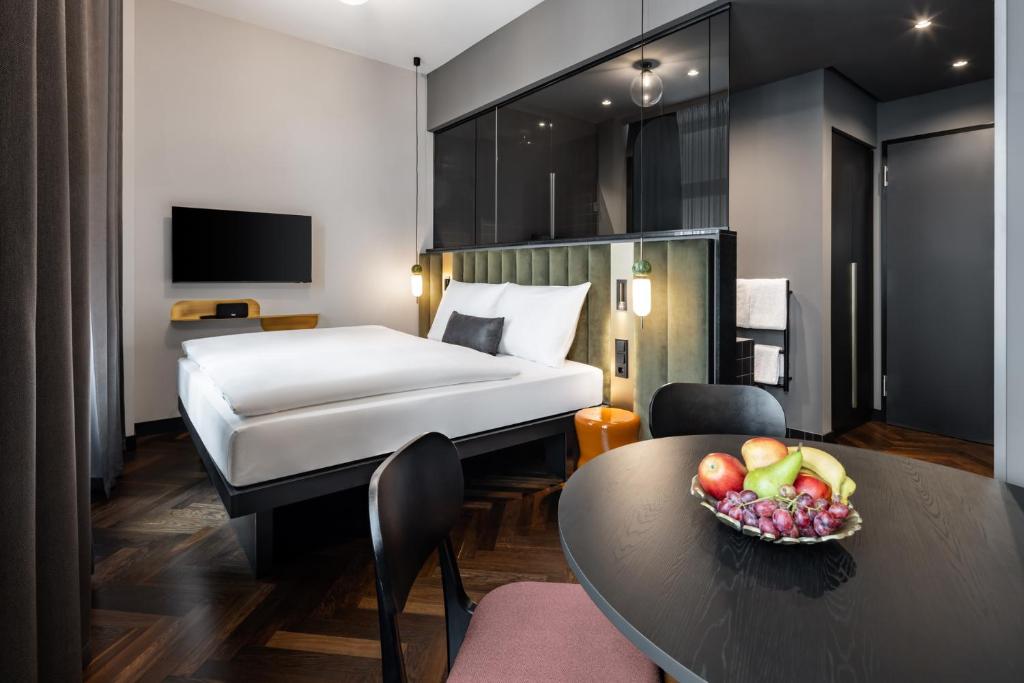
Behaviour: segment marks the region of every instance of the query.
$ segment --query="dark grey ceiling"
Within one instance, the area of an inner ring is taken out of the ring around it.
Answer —
[[[730,76],[731,90],[738,91],[819,68],[834,68],[883,102],[993,77],[994,4],[992,0],[732,0]],[[912,28],[916,20],[927,17],[933,25],[923,32]],[[971,63],[963,69],[952,69],[953,60],[967,58]]]

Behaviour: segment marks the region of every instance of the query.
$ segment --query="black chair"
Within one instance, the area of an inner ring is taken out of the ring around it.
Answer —
[[[649,410],[649,427],[653,438],[701,434],[744,434],[786,437],[786,423],[785,414],[779,402],[767,391],[758,387],[746,385],[719,385],[680,383],[670,383],[659,388],[652,398]]]
[[[477,606],[465,593],[449,533],[462,513],[463,479],[457,448],[442,434],[430,433],[415,439],[385,460],[374,473],[369,487],[369,513],[375,562],[383,675],[385,683],[405,683],[407,679],[398,621],[414,582],[432,553],[437,549],[443,589],[450,681],[511,680],[607,680],[658,681],[658,669],[622,636],[576,584],[517,582],[490,591]]]

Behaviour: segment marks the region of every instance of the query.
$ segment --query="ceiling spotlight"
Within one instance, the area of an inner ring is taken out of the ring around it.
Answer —
[[[604,106],[608,106],[612,105],[612,101],[610,99],[606,98],[601,101],[601,105]]]
[[[964,59],[960,59],[952,62],[952,67],[957,69],[965,67],[969,64],[968,60]]]
[[[543,121],[539,121],[541,122],[538,122],[538,126],[542,128],[546,127],[547,123]]]
[[[921,19],[914,24],[914,28],[920,30],[924,30],[932,25],[932,21],[929,19]]]
[[[691,77],[695,77],[699,75],[700,73],[697,69],[693,68],[694,69],[690,69],[687,73],[687,75]]]

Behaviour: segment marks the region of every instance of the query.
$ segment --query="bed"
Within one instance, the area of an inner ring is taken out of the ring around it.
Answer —
[[[575,361],[540,362],[504,353],[491,355],[436,339],[422,338],[375,325],[238,335],[186,341],[178,365],[179,411],[229,515],[257,577],[272,569],[275,512],[285,506],[367,484],[375,468],[388,455],[424,432],[436,431],[453,438],[463,459],[534,441],[541,443],[548,469],[564,479],[567,459],[576,445],[572,418],[576,410],[602,403],[606,378],[602,369]],[[555,344],[554,357],[566,355],[575,327],[574,321],[565,341]],[[517,352],[530,356],[530,347],[520,347]]]

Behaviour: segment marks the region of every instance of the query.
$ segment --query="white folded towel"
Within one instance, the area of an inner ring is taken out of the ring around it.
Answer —
[[[736,282],[736,326],[742,328],[750,328],[750,310],[748,280],[738,279]]]
[[[754,345],[754,383],[770,385],[778,385],[784,366],[782,353],[783,349],[777,346],[758,344]]]
[[[787,300],[788,280],[783,279],[753,279],[745,280],[746,296],[749,308],[747,327],[751,329],[786,330],[788,304]]]

